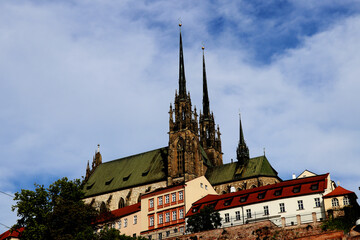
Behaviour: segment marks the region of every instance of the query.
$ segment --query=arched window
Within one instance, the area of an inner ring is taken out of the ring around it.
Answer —
[[[344,206],[350,205],[350,198],[349,200],[348,196],[346,196],[343,198],[343,202]]]
[[[177,146],[177,160],[178,174],[180,174],[184,173],[184,159],[185,153],[184,148],[184,144],[182,139],[179,139]]]
[[[338,207],[339,206],[339,202],[337,198],[333,198],[332,201],[332,207]]]
[[[251,188],[252,190],[252,188],[256,188],[256,185],[252,185]]]
[[[125,202],[123,198],[121,197],[119,201],[118,208],[121,208],[125,207]]]

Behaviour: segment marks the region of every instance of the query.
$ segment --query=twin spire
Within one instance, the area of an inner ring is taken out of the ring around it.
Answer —
[[[181,24],[179,24],[180,30],[180,38],[179,61],[179,94],[180,98],[186,98],[186,85],[185,72],[184,63],[183,52],[182,41],[181,28]]]

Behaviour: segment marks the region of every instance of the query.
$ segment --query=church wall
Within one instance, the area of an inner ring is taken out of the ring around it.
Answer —
[[[219,194],[229,193],[231,187],[235,187],[236,191],[244,190],[249,189],[256,187],[265,186],[270,184],[274,184],[280,182],[278,178],[272,177],[256,177],[252,178],[236,181],[231,182],[217,185],[214,185],[214,187],[215,191]]]
[[[104,202],[109,210],[111,211],[117,209],[118,209],[120,199],[123,198],[124,200],[125,206],[127,206],[138,203],[138,201],[140,194],[144,194],[146,192],[150,192],[155,190],[156,189],[166,187],[167,185],[166,181],[162,181],[154,183],[121,190],[96,196],[87,198],[84,199],[85,203],[90,204],[93,202],[93,206],[100,208],[101,203]]]

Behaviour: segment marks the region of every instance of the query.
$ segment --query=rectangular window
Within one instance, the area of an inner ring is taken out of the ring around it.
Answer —
[[[315,201],[315,207],[320,207],[321,206],[320,199],[321,198],[316,198],[314,199]]]
[[[184,231],[184,227],[180,227],[179,229],[182,234]]]
[[[161,206],[163,205],[163,197],[161,196],[159,197],[158,198],[158,205]]]
[[[251,213],[251,209],[246,209],[247,218],[251,218],[252,217]]]
[[[184,217],[184,209],[180,209],[179,212],[179,219],[183,219]]]
[[[166,237],[169,237],[170,235],[170,231],[166,231]]]
[[[149,202],[149,208],[154,208],[154,199],[150,199]]]
[[[179,200],[183,200],[183,191],[180,191],[179,194]]]
[[[137,224],[137,215],[135,215],[133,219],[133,223],[134,225]]]
[[[176,193],[172,193],[172,202],[176,202]]]
[[[125,218],[124,221],[124,228],[128,227],[127,226],[127,218]]]
[[[111,225],[111,228],[115,228],[115,223],[114,221]]]
[[[158,220],[159,224],[163,224],[163,214],[161,214],[158,216],[159,220],[159,222]]]
[[[225,222],[230,222],[229,213],[225,213]]]
[[[240,220],[241,219],[240,216],[240,211],[236,211],[235,213],[236,217],[236,220]]]
[[[165,214],[165,222],[169,222],[170,220],[170,213],[168,212],[166,213]]]
[[[280,212],[285,212],[285,207],[284,203],[280,203],[279,206],[280,208]]]
[[[303,204],[303,200],[298,200],[298,210],[303,210],[304,209]]]
[[[119,220],[118,223],[118,228],[121,229],[121,220]]]
[[[177,220],[177,214],[176,210],[174,211],[172,211],[172,218],[173,222],[175,220]]]
[[[171,201],[169,199],[169,195],[167,195],[169,194],[165,195],[165,204],[167,204]]]
[[[158,239],[161,240],[162,240],[162,233],[158,233]]]
[[[149,221],[149,225],[150,227],[154,226],[154,216],[150,216]]]
[[[268,206],[264,206],[264,215],[267,215],[265,216],[269,215],[269,210]]]
[[[350,205],[350,198],[349,200],[348,196],[346,196],[343,198],[343,202],[344,206]]]

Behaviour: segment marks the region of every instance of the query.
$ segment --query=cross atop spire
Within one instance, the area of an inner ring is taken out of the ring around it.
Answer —
[[[179,58],[179,97],[182,98],[186,98],[186,85],[185,72],[184,65],[183,50],[182,41],[181,28],[182,24],[180,23],[179,22],[180,32],[180,41]]]
[[[209,118],[210,113],[209,100],[207,85],[207,81],[206,72],[205,64],[204,47],[202,47],[203,53],[203,114],[205,118]]]

